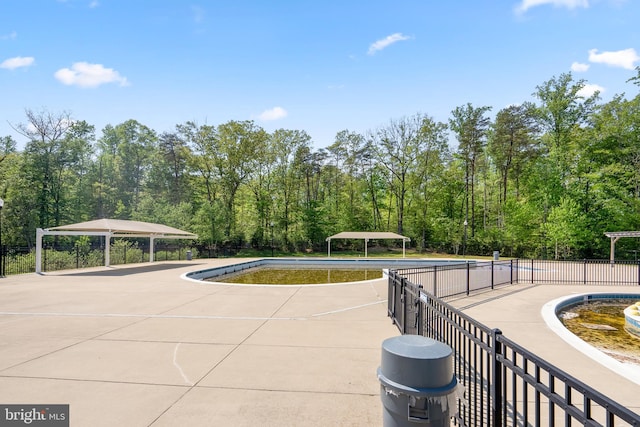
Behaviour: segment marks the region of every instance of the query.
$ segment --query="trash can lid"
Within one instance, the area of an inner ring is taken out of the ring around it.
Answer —
[[[433,339],[415,335],[402,335],[384,340],[382,346],[382,357],[380,369],[381,374],[389,380],[413,388],[439,388],[444,387],[452,383],[453,375],[453,368],[452,349],[447,345]]]

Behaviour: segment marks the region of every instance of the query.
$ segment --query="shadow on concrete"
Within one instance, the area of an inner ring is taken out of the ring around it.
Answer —
[[[182,263],[160,264],[153,263],[149,265],[128,267],[124,266],[112,267],[107,267],[108,269],[104,270],[100,270],[76,272],[61,273],[56,275],[65,276],[123,276],[141,273],[166,270],[188,267],[196,267],[204,263]],[[51,274],[55,274],[55,272],[51,272]]]

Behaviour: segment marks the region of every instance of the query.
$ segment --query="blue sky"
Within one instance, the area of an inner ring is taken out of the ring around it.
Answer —
[[[9,126],[26,122],[25,109],[66,112],[95,126],[99,138],[103,127],[134,119],[161,133],[187,121],[216,125],[232,120],[253,120],[269,132],[279,128],[306,130],[317,149],[332,144],[336,133],[345,129],[362,133],[387,125],[389,121],[420,113],[447,123],[451,110],[467,103],[493,107],[493,113],[511,104],[533,101],[536,85],[570,70],[576,79],[586,79],[589,89],[600,89],[604,102],[623,92],[633,98],[638,88],[626,82],[640,63],[640,0],[431,0],[366,1],[304,0],[133,1],[117,0],[0,0],[0,136],[12,135],[22,147],[26,141]]]

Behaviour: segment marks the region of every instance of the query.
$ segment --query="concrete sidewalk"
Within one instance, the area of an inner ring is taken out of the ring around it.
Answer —
[[[183,273],[239,260],[156,263],[150,266],[124,266],[39,275],[31,274],[0,279],[0,404],[70,404],[71,426],[381,426],[382,412],[376,370],[380,363],[381,341],[399,333],[386,315],[386,281],[319,287],[261,287],[229,286],[189,282],[178,277]]]
[[[379,366],[382,340],[399,334],[386,314],[387,284],[385,280],[344,285],[320,286],[259,287],[195,283],[179,278],[185,272],[244,261],[236,259],[160,263],[0,278],[0,404],[70,404],[71,426],[382,426],[382,408],[376,371]],[[488,326],[501,328],[504,334],[597,389],[637,411],[640,386],[625,380],[578,352],[548,329],[539,314],[542,305],[558,296],[581,291],[583,287],[553,286],[523,287],[514,286],[451,302]],[[598,287],[586,287],[587,292],[598,292]],[[622,291],[633,292],[635,288],[624,287]]]

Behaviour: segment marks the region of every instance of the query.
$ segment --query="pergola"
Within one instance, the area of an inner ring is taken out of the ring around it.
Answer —
[[[42,255],[42,240],[43,236],[50,235],[81,236],[79,235],[96,236],[105,236],[105,267],[110,265],[110,250],[111,238],[115,237],[128,238],[150,238],[150,252],[149,261],[153,263],[154,257],[154,239],[196,239],[197,235],[161,224],[135,221],[112,219],[100,219],[97,220],[61,226],[44,229],[38,228],[36,234],[36,273],[41,273]]]
[[[391,232],[342,232],[326,238],[328,245],[328,257],[331,257],[331,239],[364,239],[365,258],[368,256],[367,251],[368,241],[374,239],[392,239],[397,240],[401,239],[403,243],[403,258],[405,257],[406,243],[410,241],[410,238]]]
[[[610,262],[613,263],[615,258],[615,244],[620,238],[625,237],[640,237],[640,231],[621,231],[619,232],[605,232],[604,234],[611,239],[610,254]]]

